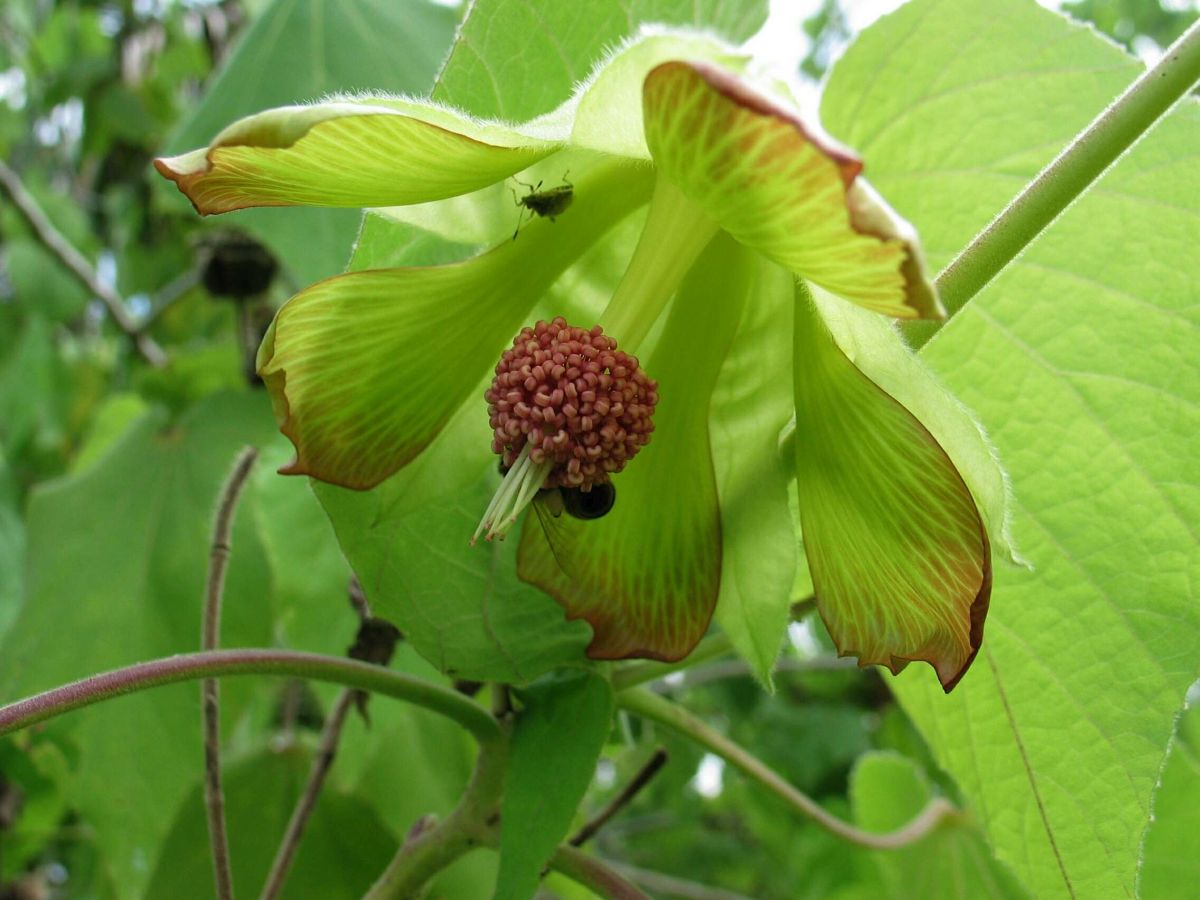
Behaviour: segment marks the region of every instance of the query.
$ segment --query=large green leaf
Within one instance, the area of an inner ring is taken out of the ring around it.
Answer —
[[[235,119],[277,106],[315,100],[330,92],[363,90],[426,93],[454,31],[453,11],[422,0],[360,0],[349,5],[331,0],[275,0],[246,33],[192,115],[172,137],[165,152],[179,153],[204,144]],[[302,284],[342,271],[362,216],[354,210],[263,209],[238,212],[222,218],[222,224],[242,227],[258,235],[281,256]]]
[[[965,816],[944,820],[928,835],[911,845],[895,851],[876,851],[871,854],[891,897],[919,897],[925,900],[982,900],[986,898],[1018,898],[1027,896],[1010,872],[994,859],[977,826]],[[924,775],[913,761],[896,753],[879,751],[866,754],[857,762],[851,776],[850,795],[859,827],[875,832],[886,832],[902,827],[921,811],[930,800],[932,792]]]
[[[12,347],[0,363],[0,437],[9,455],[9,465],[15,469],[22,464],[35,467],[39,456],[59,453],[66,437],[67,407],[72,388],[69,369],[58,353],[52,323],[38,314],[25,319],[18,333],[12,335]]]
[[[1200,462],[1193,450],[1200,424],[1195,247],[1200,231],[1199,110],[1190,102],[1165,120],[927,345],[925,359],[985,422],[1012,476],[1017,502],[1014,533],[1033,570],[999,566],[981,659],[953,697],[945,698],[916,676],[901,677],[896,690],[944,764],[971,800],[997,852],[1039,896],[1113,897],[1133,894],[1139,846],[1175,714],[1200,665],[1200,561],[1195,523],[1200,520]],[[943,263],[1139,71],[1137,65],[1095,34],[1021,0],[917,0],[866,32],[831,75],[823,116],[831,131],[863,152],[869,177],[920,228],[933,261]]]
[[[564,3],[559,0],[533,0],[519,4],[496,0],[472,2],[433,96],[476,114],[520,121],[549,111],[567,98],[572,85],[584,78],[609,49],[634,33],[641,22],[686,25],[707,29],[737,43],[751,36],[765,20],[767,3],[762,0],[620,0],[616,2]]]
[[[284,898],[352,899],[362,895],[395,852],[396,840],[362,796],[325,789],[310,819],[282,894]],[[277,847],[310,768],[310,755],[300,744],[291,744],[278,753],[261,753],[227,767],[225,788],[231,864],[235,888],[243,896],[253,896],[264,883]],[[198,784],[188,797],[173,824],[147,892],[147,897],[205,900],[214,896],[213,873],[202,793]]]
[[[7,701],[100,671],[154,657],[197,649],[213,502],[236,451],[246,443],[270,438],[270,416],[264,396],[218,394],[173,425],[155,412],[145,414],[89,468],[35,490],[28,509],[28,599],[0,651],[0,698]],[[94,707],[49,724],[46,729],[79,746],[80,759],[70,798],[94,829],[114,878],[130,896],[139,896],[175,810],[200,773],[199,693],[195,685],[180,685]],[[269,583],[262,550],[244,515],[237,523],[227,581],[223,641],[227,646],[270,642]],[[223,693],[226,712],[234,713],[250,684],[231,684]]]
[[[575,813],[591,780],[611,726],[614,694],[607,680],[591,673],[574,673],[537,684],[519,694],[523,708],[518,712],[505,776],[501,818],[500,866],[494,900],[524,900],[535,893],[539,877],[557,846],[565,839]]]
[[[794,412],[792,383],[778,374],[789,370],[792,362],[793,275],[760,257],[753,266],[750,293],[712,397],[709,420],[714,472],[721,505],[722,547],[720,596],[714,616],[761,683],[772,691],[771,673],[782,645],[799,554],[788,504],[788,485],[794,465],[779,447],[780,432]]]
[[[291,457],[291,447],[280,437],[264,449],[243,502],[254,519],[271,573],[276,638],[283,644],[305,650],[343,655],[352,641],[357,624],[348,599],[350,570],[335,541],[327,518],[304,480],[280,477],[275,470]]]

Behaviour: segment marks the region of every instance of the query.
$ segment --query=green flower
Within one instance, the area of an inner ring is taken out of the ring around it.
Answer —
[[[399,207],[386,213],[456,239],[493,248],[458,264],[351,272],[313,285],[283,305],[260,349],[259,367],[297,459],[285,470],[358,490],[369,490],[419,456],[465,403],[477,404],[496,361],[556,282],[624,220],[646,207],[644,227],[626,271],[596,322],[658,382],[654,437],[613,481],[619,498],[610,514],[590,522],[563,515],[522,531],[518,571],[594,628],[591,657],[681,659],[700,641],[719,602],[727,626],[736,621],[740,572],[766,566],[782,624],[793,581],[796,545],[781,468],[795,473],[803,541],[821,614],[842,653],[898,670],[910,659],[930,662],[947,691],[960,679],[979,648],[990,591],[990,544],[977,498],[994,529],[1001,525],[1004,485],[970,415],[937,387],[902,344],[889,319],[942,316],[913,231],[864,183],[859,158],[730,70],[747,68],[745,59],[705,38],[658,34],[637,40],[603,64],[562,109],[521,126],[481,121],[427,102],[386,97],[350,97],[265,112],[231,125],[207,148],[155,163],[206,214],[264,205]],[[514,465],[501,500],[506,514],[529,502],[546,474]],[[517,209],[510,179],[555,190]],[[943,440],[952,443],[970,486],[938,440],[907,407],[915,405]],[[521,212],[530,218],[513,241],[512,225]],[[787,531],[787,553],[775,553],[781,528]]]

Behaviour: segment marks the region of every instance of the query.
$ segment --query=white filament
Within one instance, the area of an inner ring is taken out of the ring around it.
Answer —
[[[495,538],[503,539],[516,522],[520,514],[532,501],[555,465],[553,460],[546,460],[541,463],[532,462],[529,451],[530,445],[526,443],[512,466],[505,475],[501,485],[493,496],[471,540],[473,546],[481,534],[489,541]]]

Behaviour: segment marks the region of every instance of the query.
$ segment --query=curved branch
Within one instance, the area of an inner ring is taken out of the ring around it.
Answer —
[[[282,890],[301,840],[333,762],[346,718],[357,696],[356,691],[347,688],[338,696],[322,730],[317,750],[312,762],[309,775],[301,795],[293,811],[258,900],[275,900]]]
[[[68,271],[90,292],[102,301],[118,329],[130,338],[137,350],[150,365],[159,368],[166,366],[167,358],[161,347],[139,327],[127,309],[124,299],[112,288],[102,281],[86,258],[56,228],[26,188],[16,172],[0,160],[0,189],[9,196],[13,204],[40,243],[58,259]]]
[[[456,691],[414,677],[360,661],[305,652],[267,649],[237,649],[183,654],[145,662],[86,678],[0,707],[0,736],[94,703],[165,684],[232,675],[282,675],[335,683],[381,694],[414,703],[454,720],[482,742],[498,737],[500,728],[485,709]]]
[[[862,830],[832,815],[811,798],[799,791],[763,762],[683,708],[644,688],[626,690],[618,696],[618,704],[621,708],[677,731],[719,756],[773,793],[794,809],[830,832],[852,843],[872,849],[896,849],[913,843],[932,831],[941,821],[961,815],[954,806],[942,798],[934,798],[909,822],[897,830],[886,833],[874,833]]]
[[[603,810],[587,822],[567,843],[571,847],[580,847],[598,833],[601,828],[636,797],[655,776],[668,761],[668,754],[665,748],[659,747],[633,778]]]
[[[434,876],[473,848],[494,842],[508,753],[508,741],[505,735],[494,740],[481,742],[473,773],[464,794],[445,820],[405,841],[385,870],[364,896],[364,900],[399,900],[422,895],[423,886]]]

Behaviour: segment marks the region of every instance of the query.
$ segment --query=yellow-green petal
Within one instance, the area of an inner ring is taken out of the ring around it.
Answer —
[[[862,163],[853,153],[792,112],[750,89],[734,75],[708,63],[675,61],[660,65],[647,76],[643,89],[646,140],[658,169],[737,239],[833,293],[876,311],[902,318],[937,318],[943,315],[912,227],[892,211],[861,177]]]
[[[862,373],[917,417],[953,461],[970,490],[983,519],[994,554],[1020,565],[1026,565],[1011,535],[1012,492],[1005,469],[980,420],[944,386],[923,359],[908,346],[895,321],[840,300],[815,286],[811,292],[817,311],[839,347]]]
[[[328,483],[368,490],[410,461],[430,443],[470,392],[475,389],[528,318],[531,309],[562,271],[605,231],[648,198],[651,176],[647,170],[612,166],[578,182],[576,205],[556,222],[538,218],[527,225],[517,241],[508,241],[486,254],[461,263],[441,266],[358,271],[317,283],[289,300],[279,311],[259,351],[259,371],[270,390],[280,428],[295,444],[296,460],[282,472],[310,475]]]
[[[795,303],[793,274],[743,247],[739,256],[748,261],[744,290],[749,292],[742,318],[713,394],[710,425],[722,523],[722,578],[716,620],[759,681],[771,690],[771,675],[788,626],[798,552],[788,495],[795,468],[791,451],[780,446],[780,434],[794,414],[793,391],[789,374],[792,364],[792,310]]]
[[[839,350],[802,285],[797,294],[795,337],[796,456],[798,493],[803,537],[820,613],[841,654],[857,656],[861,665],[882,664],[897,672],[909,661],[922,660],[932,664],[945,690],[950,691],[973,661],[981,643],[991,587],[989,539],[969,489],[942,447],[911,413],[868,378]]]
[[[727,266],[727,254],[706,252],[680,289],[657,343],[642,364],[648,375],[660,383],[653,439],[614,481],[617,503],[605,517],[584,522],[563,514],[556,518],[541,504],[525,520],[518,560],[519,576],[551,594],[566,610],[568,619],[585,619],[595,632],[587,654],[595,659],[650,658],[673,662],[686,656],[703,637],[715,608],[721,580],[721,525],[708,429],[709,406],[715,381],[741,313],[746,289],[719,291],[726,278],[738,277],[743,268]],[[726,302],[708,302],[716,295]]]
[[[733,69],[742,69],[749,61],[749,55],[708,34],[666,30],[641,34],[599,65],[570,101],[546,117],[547,122],[559,120],[569,124],[572,146],[640,160],[649,160],[642,115],[642,85],[648,73],[663,62],[681,59],[704,60]]]
[[[561,145],[528,137],[501,126],[475,123],[445,109],[385,97],[276,108],[239,120],[218,134],[209,147],[154,161],[159,173],[173,181],[201,214],[215,214],[248,207],[297,205],[343,207],[395,206],[442,199],[467,193],[497,182],[554,152]]]

